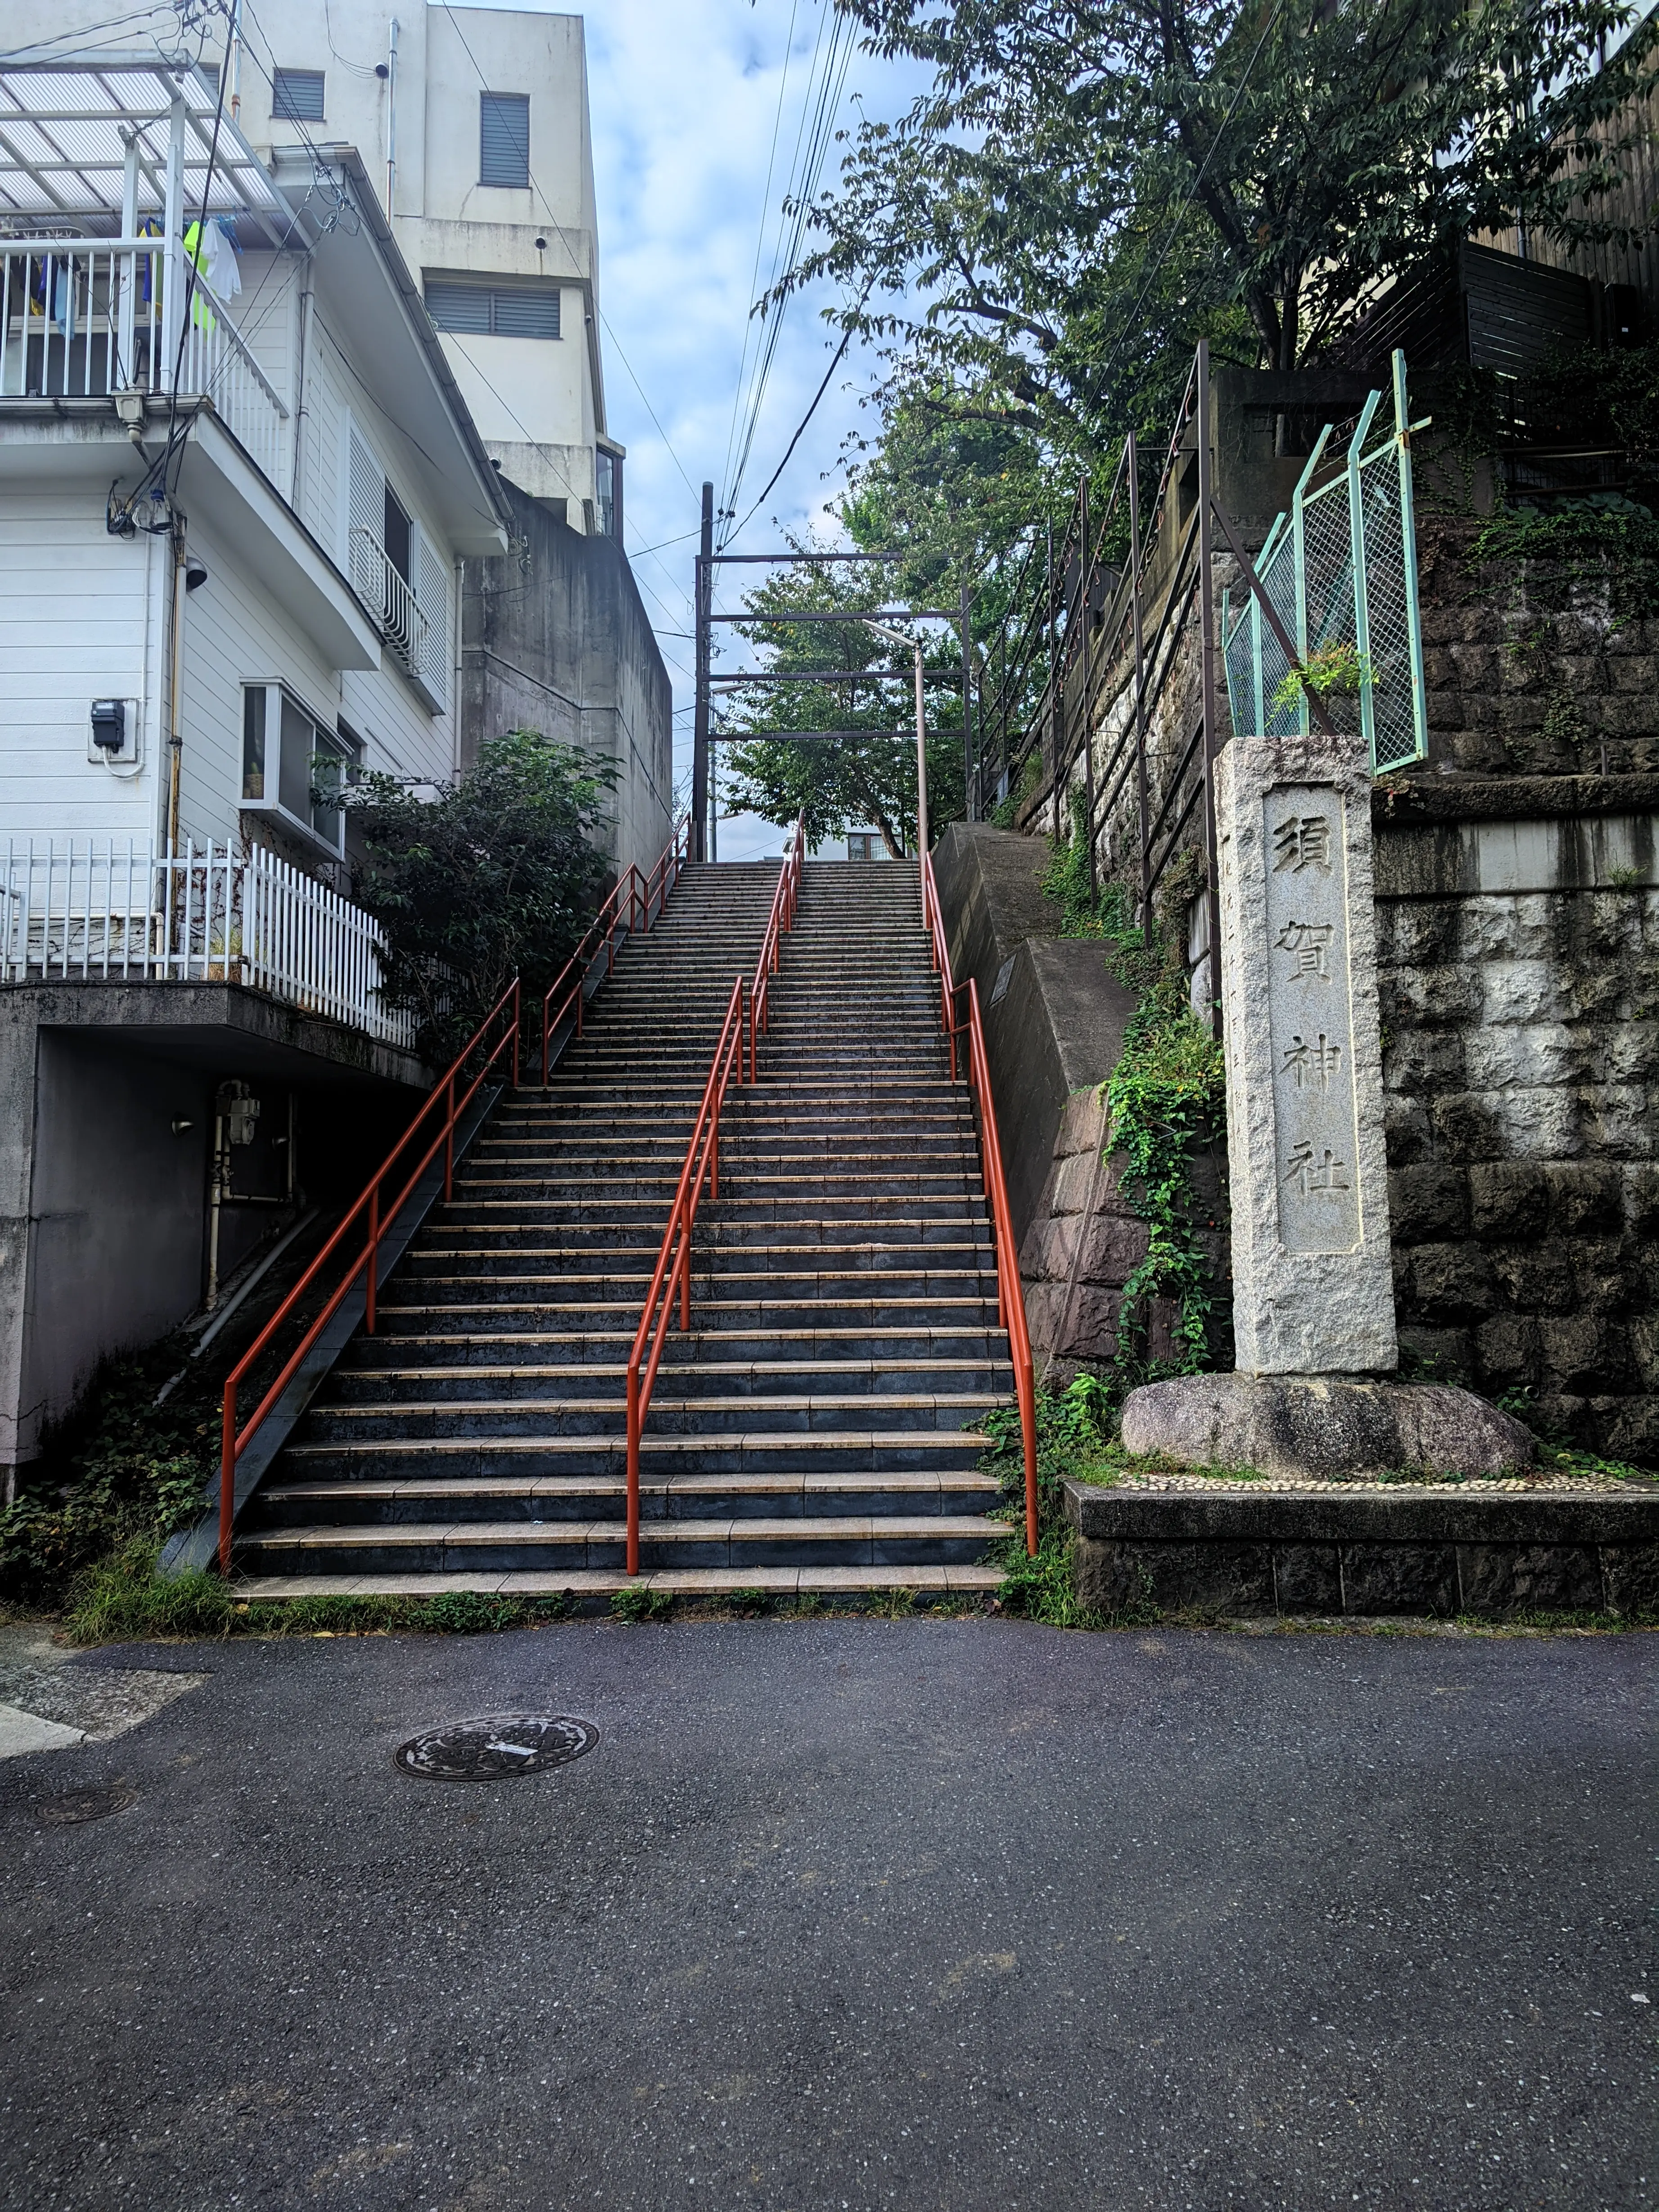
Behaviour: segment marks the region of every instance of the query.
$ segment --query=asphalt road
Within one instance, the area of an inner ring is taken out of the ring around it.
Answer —
[[[1652,2045],[1659,1988],[1652,1917],[1654,1638],[1474,1641],[1169,1632],[1070,1637],[1009,1622],[842,1620],[628,1628],[598,1623],[477,1639],[344,1639],[89,1655],[75,1664],[211,1671],[130,1735],[0,1765],[1,1937],[0,2204],[165,2212],[298,2207],[394,2212],[565,2207],[976,2208],[1596,2208],[1648,2205],[1656,2191]],[[501,1709],[569,1712],[598,1723],[599,1747],[569,1766],[489,1786],[412,1779],[393,1768],[393,1747],[422,1726]],[[132,1801],[105,1819],[59,1826],[52,1800],[116,1781]]]

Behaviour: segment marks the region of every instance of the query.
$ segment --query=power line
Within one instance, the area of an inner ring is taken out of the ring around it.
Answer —
[[[757,288],[770,205],[771,186],[788,80],[799,0],[792,0],[778,97],[769,152],[769,165],[763,190],[750,289],[752,297]],[[744,319],[743,346],[733,389],[732,414],[722,474],[730,470],[750,344],[751,317]]]
[[[741,533],[780,479],[825,393],[850,342],[854,331],[850,325],[844,333],[829,368],[805,415],[790,440],[783,456],[772,477],[740,524],[729,532],[722,542],[722,546],[732,544]]]

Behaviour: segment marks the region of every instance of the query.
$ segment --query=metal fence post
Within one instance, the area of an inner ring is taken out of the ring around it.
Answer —
[[[1200,626],[1201,697],[1204,730],[1201,749],[1206,869],[1206,933],[1212,1031],[1220,1034],[1218,859],[1212,763],[1218,747],[1214,664],[1215,646],[1212,534],[1212,483],[1210,440],[1210,379],[1207,341],[1200,340],[1197,349],[1195,405],[1199,517],[1198,544]]]
[[[1414,501],[1411,459],[1406,357],[1402,350],[1395,349],[1391,362],[1398,459],[1403,574],[1410,659],[1415,759],[1427,757],[1426,698],[1418,569],[1415,546]]]

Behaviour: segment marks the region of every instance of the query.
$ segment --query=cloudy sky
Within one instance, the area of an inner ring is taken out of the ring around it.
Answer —
[[[763,289],[780,236],[780,205],[823,91],[832,15],[830,0],[598,0],[585,13],[597,179],[607,405],[611,431],[628,447],[625,542],[675,686],[677,769],[689,769],[692,656],[690,600],[701,483],[711,478],[721,499],[729,492],[734,403],[752,368],[761,325],[750,320],[758,249]],[[872,417],[858,405],[872,366],[849,351],[780,483],[732,549],[756,551],[779,542],[778,527],[823,524],[823,506],[839,483],[842,441]],[[766,485],[828,368],[838,337],[820,319],[823,297],[793,301],[784,317],[736,505],[744,514]],[[839,123],[899,112],[916,85],[915,75],[853,52],[837,104]],[[721,825],[721,858],[781,850],[780,830],[747,819]],[[830,147],[823,178],[832,179],[842,149]]]

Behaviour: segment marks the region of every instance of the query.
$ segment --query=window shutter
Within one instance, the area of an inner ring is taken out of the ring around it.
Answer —
[[[348,459],[346,512],[347,536],[347,572],[354,587],[369,607],[378,614],[385,599],[384,557],[381,543],[385,523],[386,478],[374,453],[348,416],[347,420]]]
[[[560,337],[561,291],[556,283],[491,289],[488,284],[449,279],[432,279],[426,284],[425,304],[435,328],[459,334],[554,339]]]
[[[560,335],[560,291],[555,287],[543,289],[503,289],[493,293],[493,325],[495,334],[508,337],[557,339]]]
[[[437,328],[461,334],[489,335],[491,328],[491,295],[488,285],[434,279],[427,283],[425,299],[429,317]]]
[[[419,647],[418,671],[435,697],[447,707],[448,661],[447,576],[445,564],[422,530],[419,534],[416,549],[417,602],[425,620]]]
[[[277,67],[273,75],[273,117],[295,121],[325,121],[325,72]]]
[[[529,96],[521,94],[505,94],[485,92],[481,94],[480,118],[481,127],[480,181],[482,185],[520,189],[529,186]]]

